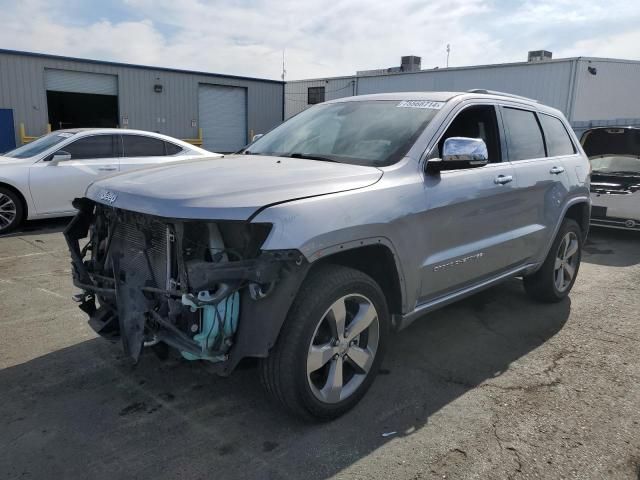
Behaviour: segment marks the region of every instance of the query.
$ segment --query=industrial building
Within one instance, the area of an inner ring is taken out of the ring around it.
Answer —
[[[239,150],[256,134],[266,132],[288,118],[317,103],[347,96],[399,91],[463,91],[477,88],[506,92],[533,98],[563,111],[578,134],[592,126],[615,125],[640,125],[640,61],[582,57],[553,60],[551,51],[530,51],[527,62],[447,68],[422,69],[420,56],[403,56],[400,66],[359,72],[354,75],[283,82],[279,81],[73,58],[0,49],[0,153],[54,129],[81,127],[116,127],[149,130],[188,140],[209,150],[223,153]]]
[[[582,57],[561,59],[552,59],[551,51],[531,51],[527,62],[447,68],[420,69],[420,57],[410,56],[402,57],[401,67],[358,72],[354,75],[287,82],[285,88],[285,118],[289,118],[316,103],[347,96],[400,91],[464,91],[472,89],[484,89],[500,91],[529,97],[563,111],[578,134],[592,126],[621,125],[640,125],[640,61]]]
[[[283,82],[270,80],[81,59],[6,50],[0,50],[0,153],[53,129],[84,127],[111,127],[132,128],[153,131],[189,140],[211,151],[230,152],[238,150],[248,142],[254,133],[267,131],[283,121]]]

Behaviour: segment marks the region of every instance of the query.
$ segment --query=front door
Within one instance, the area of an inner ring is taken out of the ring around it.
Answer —
[[[514,249],[519,237],[514,216],[520,214],[514,170],[511,164],[502,161],[502,145],[495,107],[491,105],[473,105],[463,109],[454,119],[438,142],[438,148],[440,152],[445,139],[451,137],[483,138],[487,146],[490,164],[479,168],[445,171],[437,175],[425,174],[425,188],[426,210],[421,221],[423,234],[423,260],[421,266],[421,286],[419,303],[424,303],[488,279],[512,268],[517,261]]]
[[[120,135],[94,135],[81,138],[60,148],[70,154],[72,159],[54,163],[47,158],[33,165],[30,172],[30,190],[38,215],[57,214],[73,212],[72,202],[74,198],[83,197],[89,184],[101,178],[119,172],[120,149]]]

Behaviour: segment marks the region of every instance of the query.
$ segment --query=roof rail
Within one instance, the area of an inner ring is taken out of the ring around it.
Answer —
[[[501,96],[519,99],[535,102],[535,103],[539,103],[538,100],[522,96],[503,92],[484,89],[471,89],[466,92],[470,93],[485,94]]]

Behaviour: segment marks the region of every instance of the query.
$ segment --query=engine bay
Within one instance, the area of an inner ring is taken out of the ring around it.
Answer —
[[[298,251],[262,251],[260,247],[269,233],[272,226],[239,221],[216,222],[169,219],[112,208],[84,198],[74,203],[79,212],[64,232],[72,257],[74,285],[82,290],[74,298],[89,316],[89,323],[97,333],[113,341],[121,341],[126,354],[137,362],[143,348],[163,344],[175,348],[186,360],[204,360],[215,363],[227,361],[237,336],[243,310],[255,320],[260,302],[269,300],[290,271],[302,271],[306,261]]]

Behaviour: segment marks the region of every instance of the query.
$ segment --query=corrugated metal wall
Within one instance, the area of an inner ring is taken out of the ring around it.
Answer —
[[[570,105],[571,92],[570,88],[573,60],[568,59],[534,64],[524,63],[431,70],[412,73],[404,73],[369,76],[358,76],[288,82],[285,89],[285,119],[307,108],[306,97],[308,87],[325,85],[326,91],[332,92],[331,96],[327,95],[327,100],[349,96],[355,92],[359,95],[403,91],[464,91],[475,88],[481,88],[506,92],[533,98],[567,112]]]
[[[640,119],[640,62],[599,59],[580,59],[577,64],[576,79],[576,90],[574,106],[571,117],[571,121],[601,121],[617,119]],[[589,72],[589,67],[595,68],[595,75]]]
[[[280,82],[240,78],[130,66],[108,64],[61,58],[0,52],[0,108],[13,109],[17,133],[19,123],[25,123],[28,135],[44,134],[48,120],[44,73],[45,69],[56,69],[118,75],[119,114],[121,125],[123,118],[128,118],[128,128],[157,131],[181,138],[197,137],[197,125],[193,128],[192,121],[198,121],[198,85],[202,83],[243,87],[247,89],[247,132],[266,132],[281,122],[283,117],[283,84]],[[154,84],[160,84],[164,87],[162,93],[154,92]]]
[[[520,95],[535,99],[566,112],[569,105],[569,90],[571,70],[571,61],[555,61],[533,64],[505,64],[507,65],[431,70],[414,73],[396,74],[358,78],[357,91],[359,95],[399,91],[465,91],[476,88],[493,90]]]
[[[285,120],[299,113],[309,107],[307,100],[309,87],[325,87],[325,101],[355,95],[355,77],[338,77],[329,79],[310,80],[287,82],[285,86]]]

